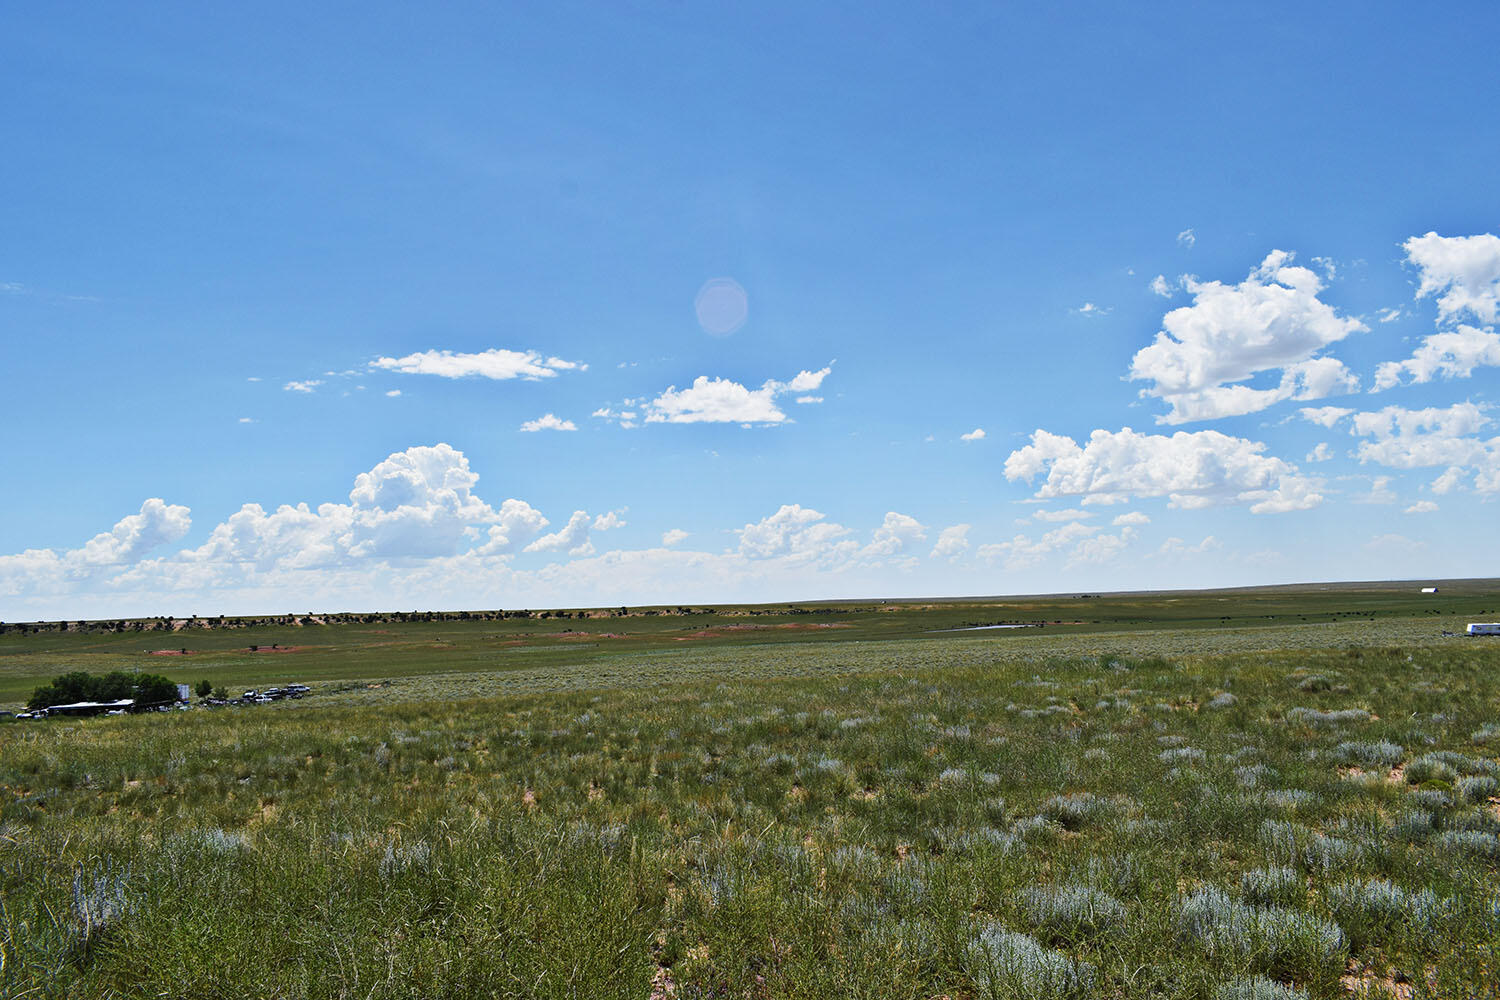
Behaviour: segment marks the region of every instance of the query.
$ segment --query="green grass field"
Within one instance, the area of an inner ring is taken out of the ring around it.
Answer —
[[[910,997],[1438,998],[1500,996],[1500,640],[1442,638],[1500,605],[1500,585],[1478,580],[1418,596],[1413,585],[965,602],[721,610],[709,615],[271,627],[113,635],[73,631],[0,636],[0,688],[14,702],[56,672],[130,667],[233,686],[305,679],[315,691],[303,702],[118,718],[0,724],[0,997]],[[936,629],[1033,619],[1077,623],[969,634]],[[195,650],[185,658],[148,655],[167,646]],[[248,653],[273,641],[296,652]]]

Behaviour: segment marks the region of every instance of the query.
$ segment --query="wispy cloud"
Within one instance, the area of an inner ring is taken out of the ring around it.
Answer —
[[[407,374],[423,374],[449,378],[480,377],[496,380],[526,379],[535,380],[554,377],[561,372],[588,369],[586,364],[542,355],[534,350],[522,351],[492,349],[476,353],[462,353],[445,350],[432,350],[410,354],[399,358],[379,357],[369,367]]]

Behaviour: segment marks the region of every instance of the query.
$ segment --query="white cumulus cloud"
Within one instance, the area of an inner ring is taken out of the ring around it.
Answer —
[[[1138,511],[1134,511],[1116,516],[1111,523],[1115,527],[1131,526],[1140,527],[1150,523],[1150,517],[1143,512]]]
[[[664,532],[661,539],[662,545],[668,547],[676,545],[690,537],[690,533],[682,529],[678,529],[674,528]]]
[[[1395,406],[1355,415],[1352,434],[1369,439],[1358,444],[1357,455],[1361,462],[1370,462],[1401,469],[1444,466],[1446,471],[1432,484],[1432,491],[1443,494],[1458,488],[1472,476],[1473,489],[1484,494],[1500,492],[1500,436],[1485,439],[1479,435],[1492,422],[1482,407],[1469,401],[1448,406],[1413,410]]]
[[[1439,505],[1433,501],[1425,500],[1421,500],[1416,502],[1404,509],[1403,513],[1408,514],[1416,514],[1436,512],[1439,508]]]
[[[1380,391],[1401,384],[1403,377],[1411,383],[1427,383],[1437,377],[1464,378],[1471,376],[1475,369],[1482,366],[1500,366],[1500,335],[1491,329],[1482,329],[1461,323],[1455,329],[1442,331],[1427,336],[1409,359],[1380,363],[1376,372],[1373,391]]]
[[[1238,285],[1184,278],[1184,286],[1194,297],[1193,303],[1168,312],[1153,343],[1133,356],[1130,378],[1153,383],[1141,394],[1160,398],[1172,408],[1159,422],[1178,423],[1254,413],[1286,399],[1313,399],[1357,389],[1357,380],[1341,361],[1317,353],[1366,326],[1355,318],[1343,317],[1317,297],[1324,285],[1315,271],[1292,264],[1293,254],[1274,251]],[[1244,384],[1258,373],[1280,371],[1279,384],[1267,389]]]
[[[564,420],[549,412],[538,418],[524,422],[519,429],[523,432],[537,432],[545,430],[564,431],[577,431],[577,426],[570,420]]]
[[[823,513],[797,504],[781,506],[777,512],[755,523],[747,524],[739,531],[739,550],[741,555],[753,559],[788,559],[796,561],[825,560],[840,556],[847,556],[857,549],[857,544],[847,539],[848,529],[836,523],[828,521]]]
[[[324,384],[322,380],[314,379],[302,381],[288,381],[283,387],[284,391],[289,391],[303,393],[311,393],[315,391],[316,387]]]
[[[1332,406],[1324,406],[1322,407],[1305,407],[1300,409],[1299,413],[1302,418],[1326,428],[1332,428],[1340,421],[1354,412],[1351,408]]]
[[[1403,245],[1409,261],[1418,268],[1421,280],[1415,297],[1422,298],[1436,294],[1440,320],[1451,320],[1467,313],[1486,323],[1495,323],[1500,309],[1500,237],[1490,234],[1455,237],[1444,237],[1430,231],[1423,236],[1410,238]]]
[[[1178,432],[1170,436],[1141,434],[1126,427],[1118,432],[1096,429],[1082,448],[1071,438],[1037,429],[1028,445],[1010,454],[1003,468],[1008,479],[1031,481],[1043,476],[1035,495],[1038,500],[1080,496],[1084,502],[1114,502],[1130,497],[1168,497],[1173,507],[1190,509],[1229,503],[1246,503],[1254,514],[1313,508],[1323,501],[1315,483],[1300,476],[1293,464],[1264,454],[1265,444],[1210,431]]]
[[[893,511],[886,514],[882,524],[874,533],[872,541],[864,550],[864,555],[873,557],[893,556],[926,539],[926,528],[913,517]]]
[[[565,526],[556,532],[542,536],[525,547],[524,551],[528,553],[565,551],[571,556],[580,556],[592,554],[595,550],[589,535],[592,520],[586,511],[578,510],[573,513]]]
[[[740,383],[725,378],[698,376],[689,387],[682,389],[672,386],[644,405],[645,421],[649,423],[700,423],[779,424],[788,419],[777,403],[777,397],[787,394],[805,394],[797,401],[811,403],[820,398],[804,395],[819,388],[832,369],[827,367],[817,371],[802,371],[787,382],[768,380],[757,389],[751,389]],[[607,411],[601,411],[598,415],[607,415]]]
[[[986,433],[983,428],[976,427],[974,430],[960,435],[960,440],[967,442],[982,440],[986,437]]]
[[[1038,510],[1032,516],[1034,520],[1053,523],[1088,519],[1096,515],[1093,512],[1075,508],[1073,509],[1051,510]]]
[[[523,379],[532,380],[555,377],[559,372],[586,369],[588,365],[553,357],[545,357],[534,350],[518,351],[502,349],[490,349],[482,352],[466,353],[443,350],[431,350],[410,354],[399,358],[379,357],[369,367],[409,374],[424,374],[450,378],[460,378],[474,376],[497,380]]]
[[[939,534],[938,538],[929,556],[939,558],[955,561],[970,547],[967,536],[972,526],[966,523],[961,523],[944,528]]]

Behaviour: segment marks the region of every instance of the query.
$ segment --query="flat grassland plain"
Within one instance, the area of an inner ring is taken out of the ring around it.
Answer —
[[[302,680],[314,689],[303,701],[124,717],[0,723],[0,997],[673,997],[1064,998],[1492,997],[1500,994],[1500,640],[1450,637],[1470,621],[1500,620],[1500,581],[1452,581],[1421,595],[1416,582],[1178,593],[700,609],[617,609],[585,616],[341,616],[31,628],[0,633],[0,706],[17,709],[34,687],[67,670],[137,669],[233,690]],[[963,632],[961,626],[1041,623],[1045,626]]]

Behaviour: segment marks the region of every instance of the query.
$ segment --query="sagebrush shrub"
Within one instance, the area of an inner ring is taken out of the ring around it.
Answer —
[[[1047,948],[1030,936],[1010,931],[997,924],[986,924],[980,928],[967,949],[967,969],[978,990],[978,996],[990,1000],[1070,1000],[1088,995],[1094,984],[1094,968],[1086,963],[1075,961],[1064,953]]]
[[[1097,933],[1119,924],[1125,917],[1125,908],[1119,900],[1106,892],[1084,885],[1073,884],[1059,887],[1051,886],[1029,889],[1023,895],[1023,906],[1029,922],[1055,936],[1068,937]]]

